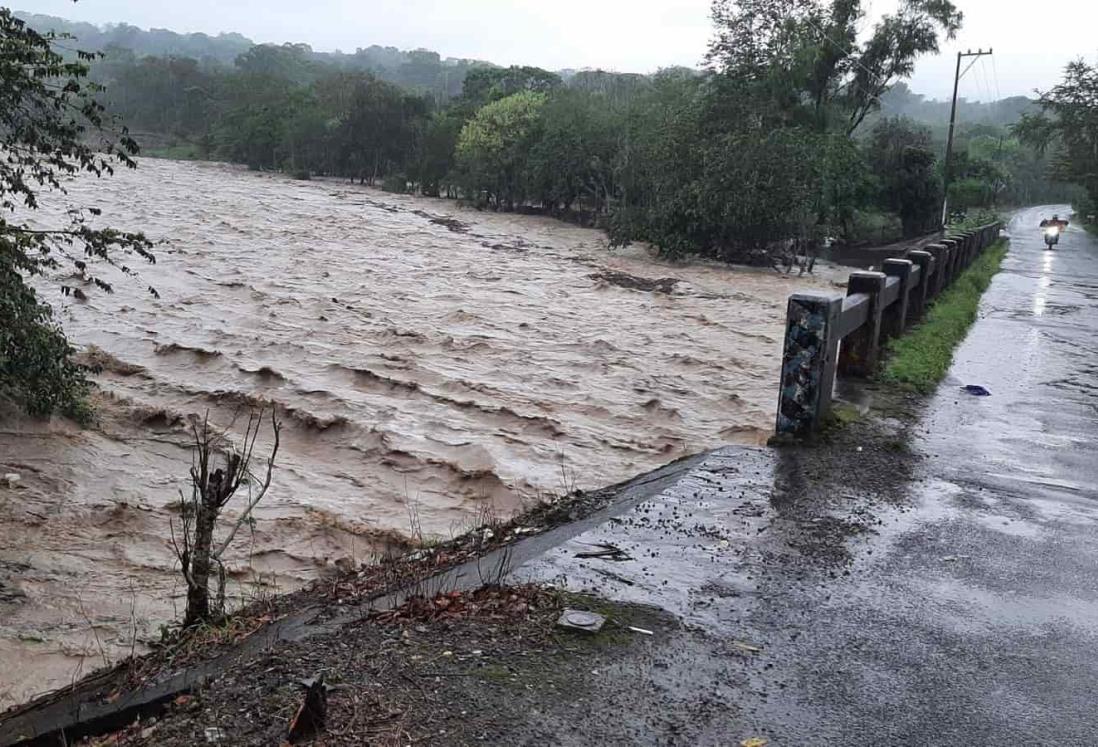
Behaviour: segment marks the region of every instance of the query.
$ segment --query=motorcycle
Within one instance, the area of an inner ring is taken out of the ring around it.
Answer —
[[[1058,243],[1060,237],[1061,229],[1059,226],[1048,226],[1044,232],[1044,240],[1047,246],[1047,250],[1052,250],[1054,246]]]

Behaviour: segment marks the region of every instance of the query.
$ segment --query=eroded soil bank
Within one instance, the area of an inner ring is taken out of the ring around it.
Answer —
[[[449,536],[487,512],[509,516],[537,497],[612,483],[693,452],[729,442],[756,443],[770,431],[785,298],[793,291],[827,286],[839,274],[819,266],[816,278],[798,280],[741,268],[658,263],[640,249],[610,253],[600,232],[537,217],[478,213],[443,201],[392,195],[334,182],[298,182],[224,166],[149,160],[110,179],[74,181],[67,199],[49,204],[39,219],[57,222],[66,203],[99,206],[111,224],[165,239],[155,266],[138,266],[140,281],[103,271],[117,291],[111,296],[88,287],[86,302],[47,293],[66,329],[100,366],[97,425],[85,431],[65,422],[38,423],[5,410],[0,416],[0,471],[20,474],[18,487],[0,489],[0,705],[18,701],[126,654],[178,615],[182,589],[174,574],[168,527],[189,463],[186,417],[206,413],[224,425],[259,400],[275,401],[286,424],[275,482],[252,532],[240,538],[231,591],[240,596],[293,589],[305,581],[406,545],[415,526],[425,535]]]

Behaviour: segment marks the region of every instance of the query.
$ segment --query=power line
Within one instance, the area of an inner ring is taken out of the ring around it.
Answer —
[[[996,94],[997,101],[1002,101],[1002,97],[1001,92],[999,85],[999,81],[997,73],[997,67],[994,56],[991,56],[992,67],[994,79]]]
[[[984,86],[987,90],[987,103],[995,103],[994,99],[991,99],[991,82],[987,75],[987,60],[985,59],[979,63],[979,72],[984,78]]]
[[[956,69],[947,142],[946,147],[946,153],[943,171],[944,176],[943,183],[944,191],[942,210],[942,225],[945,226],[948,216],[948,193],[951,177],[951,161],[956,115],[958,90],[961,79],[981,56],[991,56],[994,50],[990,49],[986,51],[979,49],[975,52],[971,51],[957,53]],[[961,64],[964,57],[974,57],[973,61],[966,67],[964,73],[961,72]]]

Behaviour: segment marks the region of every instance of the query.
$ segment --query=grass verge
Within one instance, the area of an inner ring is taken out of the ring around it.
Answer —
[[[981,297],[998,271],[1007,252],[1006,240],[999,240],[984,252],[931,306],[924,320],[909,333],[890,341],[887,346],[888,360],[880,377],[885,381],[910,387],[922,393],[930,393],[948,372],[956,346],[963,340],[969,328],[976,318]]]

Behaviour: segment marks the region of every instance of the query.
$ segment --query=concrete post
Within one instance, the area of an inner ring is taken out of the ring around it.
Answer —
[[[787,324],[784,344],[776,428],[777,435],[802,437],[811,433],[820,425],[830,406],[834,385],[839,343],[838,326],[842,308],[842,297],[837,295],[797,293],[790,297],[787,308]]]
[[[926,249],[934,258],[935,267],[934,280],[931,286],[931,294],[935,296],[939,295],[949,282],[948,271],[949,273],[949,263],[951,251],[948,245],[944,242],[927,246]]]
[[[911,278],[914,265],[912,261],[907,259],[886,259],[883,263],[884,274],[888,277],[896,277],[900,280],[899,295],[897,301],[882,310],[882,334],[885,339],[902,335],[906,325],[911,292]]]
[[[845,337],[840,348],[839,371],[844,375],[858,377],[869,377],[875,372],[879,356],[882,318],[881,295],[885,287],[886,277],[884,273],[859,271],[850,274],[847,291],[847,297],[863,293],[869,297],[869,307],[866,323]]]
[[[962,272],[967,263],[967,257],[971,243],[967,232],[962,232],[953,237],[957,243],[953,272],[954,280]]]
[[[963,266],[963,257],[965,249],[965,240],[962,236],[954,239],[953,255],[951,260],[950,281],[950,286],[954,283],[962,272]]]
[[[934,258],[929,252],[921,250],[907,252],[907,257],[912,263],[920,268],[920,281],[913,289],[909,300],[907,324],[909,324],[922,317],[925,312],[927,301],[931,296],[928,292],[931,285],[936,280],[933,276],[934,270]]]
[[[944,281],[943,290],[951,285],[955,280],[957,276],[957,269],[959,262],[959,258],[963,250],[963,242],[954,235],[943,240],[942,243],[950,250],[946,261],[947,269],[943,275]]]
[[[979,232],[971,231],[966,234],[966,247],[964,257],[963,267],[967,268],[971,263],[977,254],[979,246]]]

